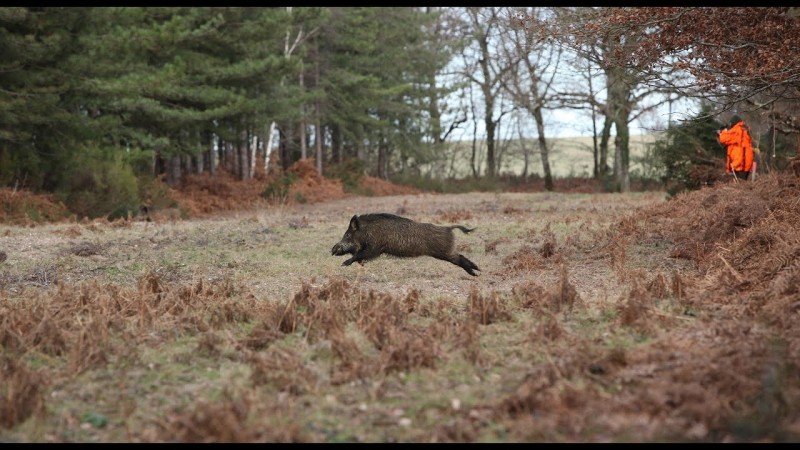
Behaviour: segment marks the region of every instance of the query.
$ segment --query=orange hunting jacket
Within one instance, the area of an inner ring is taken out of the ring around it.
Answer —
[[[719,135],[719,142],[727,147],[726,168],[726,173],[730,173],[733,171],[739,171],[750,172],[753,160],[753,154],[752,141],[743,121],[740,121],[731,128],[722,130]]]

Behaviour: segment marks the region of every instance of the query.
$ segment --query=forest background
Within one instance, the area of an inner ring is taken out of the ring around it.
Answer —
[[[320,179],[334,181],[346,192],[375,193],[363,180],[386,181],[432,191],[559,189],[559,178],[595,191],[619,192],[647,188],[666,189],[672,193],[721,181],[725,156],[713,133],[735,113],[746,119],[760,150],[757,159],[761,173],[787,168],[798,147],[797,93],[800,70],[798,8],[410,8],[308,8],[0,7],[0,183],[8,197],[21,191],[49,195],[61,206],[56,215],[119,218],[145,211],[190,208],[178,201],[180,190],[213,189],[225,180],[255,181],[249,189],[268,202],[301,202],[314,200],[291,189],[299,180],[296,162],[306,160]],[[26,206],[28,219],[39,220],[44,213]],[[581,139],[563,140],[572,129]]]

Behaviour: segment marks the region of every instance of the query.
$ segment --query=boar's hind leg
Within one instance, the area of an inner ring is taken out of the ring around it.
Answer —
[[[473,271],[476,270],[481,271],[474,263],[459,253],[455,255],[446,255],[434,256],[436,258],[450,262],[461,267],[469,274],[473,276],[479,276]]]
[[[460,253],[457,257],[458,261],[457,265],[461,266],[468,273],[473,276],[477,276],[474,270],[480,271],[479,267],[471,261],[462,255]]]
[[[362,263],[380,256],[381,252],[380,250],[365,247],[356,252],[353,256],[342,263],[342,265],[347,266],[351,265],[353,262],[357,262]]]

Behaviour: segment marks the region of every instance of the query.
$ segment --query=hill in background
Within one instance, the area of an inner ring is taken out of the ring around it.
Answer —
[[[554,178],[591,177],[593,164],[593,137],[548,138],[550,149],[550,162],[552,174]],[[526,139],[522,143],[518,140],[509,140],[498,143],[499,174],[521,175],[524,167],[524,149],[528,150],[530,155],[528,173],[542,176],[542,166],[538,151],[538,142],[533,139]],[[473,145],[471,141],[456,141],[451,143],[446,157],[441,161],[422,166],[422,172],[434,177],[451,178],[464,178],[472,174],[470,165]],[[630,135],[630,173],[647,174],[657,170],[646,163],[649,151],[659,134],[646,134],[642,135]],[[483,170],[485,166],[485,142],[480,141],[476,143],[478,150],[475,160]],[[609,165],[613,165],[613,139],[609,146]]]

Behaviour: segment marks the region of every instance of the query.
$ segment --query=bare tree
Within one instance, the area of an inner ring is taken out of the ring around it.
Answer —
[[[534,30],[543,39],[551,38],[574,54],[577,62],[582,59],[601,69],[605,78],[606,101],[601,101],[593,91],[589,93],[582,89],[574,90],[561,90],[552,97],[563,105],[582,109],[591,107],[604,113],[605,119],[599,142],[599,173],[604,176],[605,155],[612,125],[615,129],[614,150],[614,190],[625,192],[630,188],[629,172],[629,124],[646,112],[666,103],[670,97],[664,94],[672,91],[673,87],[666,83],[646,85],[643,73],[625,64],[620,55],[627,55],[640,46],[640,35],[622,27],[608,27],[602,34],[592,26],[598,19],[612,15],[622,8],[552,8],[547,16],[529,16],[521,18],[526,28]]]
[[[511,97],[516,105],[526,110],[533,117],[536,128],[546,190],[553,190],[553,181],[550,167],[548,146],[545,134],[545,126],[542,111],[548,107],[549,97],[554,93],[554,85],[562,52],[561,47],[549,45],[544,38],[530,28],[521,25],[520,17],[538,16],[543,12],[536,8],[508,8],[503,11],[509,31],[501,35],[500,51],[504,60],[503,65],[512,68],[507,76],[500,80],[502,87]]]
[[[480,170],[481,162],[478,153],[478,146],[480,145],[478,141],[478,126],[476,106],[476,102],[472,85],[470,85],[468,89],[470,101],[469,101],[471,116],[474,118],[473,123],[473,127],[471,149],[471,154],[470,165],[473,177],[478,178],[480,174]]]
[[[483,99],[483,118],[486,134],[486,176],[492,178],[497,174],[496,160],[496,146],[495,139],[497,126],[501,119],[508,111],[497,111],[498,98],[501,94],[502,88],[501,81],[513,67],[503,66],[495,55],[495,48],[498,29],[500,24],[498,8],[490,8],[470,7],[465,10],[469,35],[478,49],[469,46],[464,53],[465,68],[464,73],[466,77],[480,88]]]

